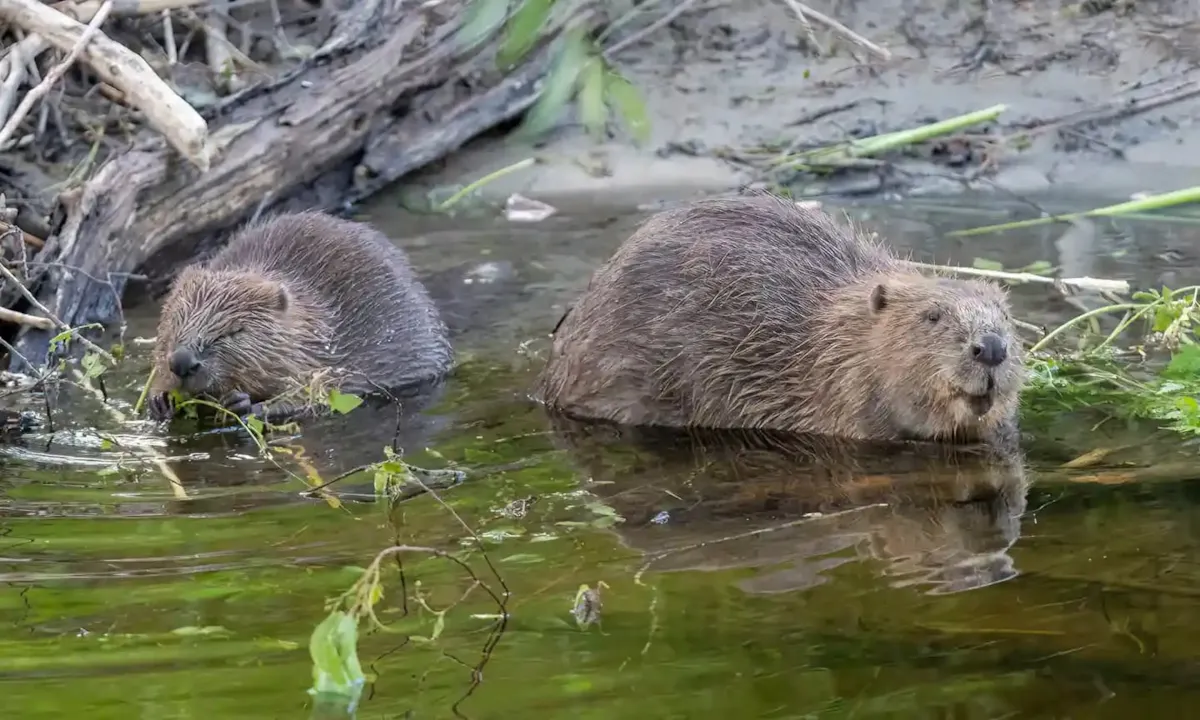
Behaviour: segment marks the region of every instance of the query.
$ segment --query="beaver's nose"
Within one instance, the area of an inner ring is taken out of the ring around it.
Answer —
[[[972,346],[972,356],[979,362],[990,367],[994,367],[1002,363],[1007,357],[1006,343],[998,335],[989,333],[984,335],[977,343]]]
[[[201,363],[196,353],[189,349],[180,347],[176,349],[171,355],[169,359],[169,367],[172,373],[181,378],[185,378],[192,374],[200,367]]]

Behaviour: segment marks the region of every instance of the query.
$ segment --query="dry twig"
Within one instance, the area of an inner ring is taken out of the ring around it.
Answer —
[[[609,59],[626,48],[642,40],[662,27],[668,24],[681,15],[695,4],[695,0],[683,0],[661,17],[645,27],[618,41],[603,51],[603,58]]]
[[[48,318],[29,315],[24,313],[0,307],[0,321],[4,321],[12,323],[26,325],[49,331],[55,328],[53,321]]]
[[[17,92],[22,83],[24,83],[27,75],[26,57],[21,43],[19,42],[12,47],[7,58],[9,64],[6,76],[1,70],[0,75],[4,79],[0,84],[0,123],[4,122],[10,115],[16,102]]]
[[[45,314],[57,329],[66,332],[72,329],[60,319],[34,296],[28,289],[4,264],[0,261],[0,273],[8,280],[14,284],[21,293],[32,305]],[[74,336],[90,349],[103,357],[112,365],[116,364],[115,358],[108,352],[81,335]]]
[[[803,7],[795,0],[783,0],[797,17],[813,50],[815,50],[818,56],[825,56],[825,51],[819,42],[811,25],[804,13]]]
[[[1032,282],[1066,287],[1071,289],[1098,292],[1109,292],[1127,296],[1130,292],[1130,286],[1127,281],[1085,277],[1073,278],[1058,278],[1023,272],[1011,272],[965,267],[947,266],[909,261],[912,266],[930,270],[1006,280],[1012,282]]]
[[[224,17],[228,12],[228,0],[212,0],[211,4],[212,12],[208,21],[204,23],[207,63],[216,85],[231,93],[241,88],[242,82],[237,74],[232,52],[233,47],[226,36],[226,21]]]
[[[98,31],[100,26],[107,18],[113,7],[113,0],[106,0],[98,10],[63,60],[52,68],[38,84],[28,92],[0,130],[0,150],[5,149],[8,143],[16,132],[20,124],[36,102],[48,92],[74,63],[84,49]],[[14,66],[11,71],[16,74],[18,67]]]
[[[83,59],[101,79],[124,93],[130,104],[139,109],[153,128],[162,133],[174,148],[204,172],[209,166],[208,130],[206,122],[191,106],[170,89],[142,57],[99,33],[82,50]],[[88,27],[35,0],[0,0],[0,18],[39,37],[67,52],[76,46]],[[32,59],[38,53],[26,54]]]
[[[855,32],[833,18],[823,14],[796,0],[783,0],[787,5],[796,13],[805,27],[811,30],[808,21],[810,19],[814,20],[829,28],[834,33],[877,56],[880,60],[887,61],[891,59],[891,52]]]

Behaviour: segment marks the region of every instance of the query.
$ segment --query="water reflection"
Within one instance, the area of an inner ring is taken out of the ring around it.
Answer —
[[[757,569],[756,575],[739,583],[749,593],[776,593],[810,588],[827,581],[826,571],[856,559],[873,561],[893,586],[918,586],[932,594],[959,592],[995,584],[1018,574],[1008,551],[1018,539],[1027,486],[1023,459],[1015,454],[998,455],[981,448],[959,448],[921,443],[885,447],[825,438],[754,432],[676,432],[580,422],[554,417],[555,435],[589,478],[586,487],[626,519],[617,529],[625,543],[648,556],[646,567],[657,571]]]

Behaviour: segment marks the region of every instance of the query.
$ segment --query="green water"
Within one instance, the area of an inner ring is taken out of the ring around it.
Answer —
[[[444,283],[482,262],[510,270],[506,281],[438,288],[456,299],[463,365],[436,404],[396,428],[391,410],[368,410],[315,424],[285,442],[303,447],[322,478],[377,459],[393,437],[416,466],[465,470],[466,480],[439,493],[392,503],[370,500],[370,478],[352,477],[331,487],[340,504],[304,497],[303,469],[282,455],[270,463],[245,436],[179,425],[170,434],[141,421],[118,426],[93,399],[67,387],[53,397],[54,422],[0,453],[0,716],[7,718],[292,718],[345,716],[312,704],[308,639],[330,600],[347,589],[378,551],[397,543],[459,552],[486,589],[444,559],[413,553],[386,564],[379,619],[426,637],[435,624],[415,598],[446,612],[443,631],[432,644],[378,631],[362,637],[358,653],[369,678],[356,717],[953,718],[1179,718],[1200,692],[1200,567],[1200,501],[1195,444],[1154,428],[1046,407],[1026,407],[1029,487],[1001,502],[953,503],[931,481],[899,491],[877,472],[859,476],[853,492],[779,469],[770,473],[658,455],[653,448],[617,443],[588,447],[566,444],[526,396],[557,314],[639,216],[627,210],[568,212],[540,226],[512,226],[486,219],[422,220],[379,205],[370,214]],[[1196,280],[1194,228],[1147,224],[1106,228],[1098,237],[1062,241],[1059,229],[946,243],[938,231],[994,221],[982,213],[873,208],[863,214],[922,260],[963,263],[982,256],[1015,266],[1048,259],[1068,274],[1133,278],[1148,284]],[[147,346],[130,343],[133,361],[105,383],[113,403],[128,411],[140,387]],[[1014,293],[1021,316],[1041,322],[1075,311],[1047,290],[1032,287]],[[579,586],[602,584],[599,622],[580,628],[571,612]],[[907,584],[914,564],[968,580],[964,591],[940,594],[938,584]],[[176,491],[142,455],[149,449],[169,458],[185,487]],[[1069,471],[1058,466],[1096,447],[1120,447],[1100,464]],[[131,309],[129,336],[153,335],[154,307]],[[924,471],[960,483],[984,482],[982,470]],[[508,621],[497,634],[495,600],[506,587]]]

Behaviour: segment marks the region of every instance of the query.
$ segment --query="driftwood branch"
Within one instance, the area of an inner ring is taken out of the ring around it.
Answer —
[[[299,69],[271,83],[252,86],[226,98],[212,110],[214,118],[209,140],[211,169],[203,174],[181,162],[153,136],[105,162],[85,185],[61,199],[66,218],[38,257],[42,275],[35,279],[39,301],[70,326],[112,322],[129,273],[168,278],[181,263],[219,244],[224,234],[258,209],[273,212],[304,208],[339,209],[452,152],[477,135],[520,114],[536,100],[549,61],[552,34],[547,36],[506,76],[495,69],[494,46],[463,48],[454,39],[470,0],[451,0],[414,6],[409,0],[361,0],[337,18],[331,38]],[[45,356],[47,333],[26,326],[17,339],[16,347],[33,360]]]
[[[910,261],[911,265],[918,268],[942,272],[998,279],[1019,283],[1037,283],[1061,286],[1075,290],[1098,292],[1109,292],[1127,296],[1131,291],[1128,281],[1088,277],[1070,278],[1059,278],[1024,272],[1012,272],[975,268],[937,265]]]
[[[209,167],[207,140],[208,129],[204,119],[160,78],[143,58],[100,33],[82,48],[82,58],[99,78],[123,93],[127,102],[143,113],[149,125],[161,133],[176,150],[202,170]],[[39,40],[28,48],[22,48],[22,55],[30,59],[38,55],[37,44],[47,42],[68,53],[78,46],[88,27],[65,14],[34,0],[0,0],[0,19],[34,34],[26,38],[23,43],[36,36]]]
[[[0,321],[30,326],[44,330],[53,330],[55,326],[54,322],[48,318],[34,316],[4,308],[0,308]]]
[[[28,92],[12,114],[0,129],[0,150],[3,150],[16,132],[21,122],[33,107],[35,103],[48,93],[74,63],[80,54],[98,31],[100,26],[112,10],[113,0],[106,0],[99,9],[65,58],[48,72],[38,85]]]

